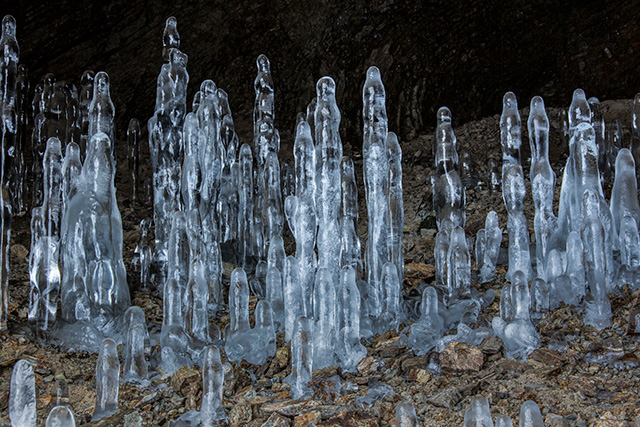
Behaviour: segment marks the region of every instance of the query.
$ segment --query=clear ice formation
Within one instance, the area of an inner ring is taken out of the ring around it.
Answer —
[[[30,277],[31,287],[29,313],[29,321],[39,329],[46,330],[52,326],[56,319],[61,277],[58,259],[60,250],[60,225],[62,213],[62,187],[63,181],[61,145],[57,137],[49,138],[43,160],[44,182],[44,198],[42,207],[33,208],[32,225],[32,243],[30,265]]]
[[[146,326],[145,316],[142,310],[136,306],[132,306],[124,313],[126,332],[125,344],[123,348],[124,358],[124,362],[122,378],[122,382],[144,383],[148,375],[148,369],[146,355],[150,350],[150,341]]]
[[[171,17],[167,19],[163,40],[163,57],[165,61],[157,78],[156,103],[154,115],[147,122],[149,137],[149,147],[153,172],[155,240],[154,262],[157,266],[157,283],[162,284],[166,276],[168,244],[172,215],[181,208],[180,189],[181,164],[183,141],[183,132],[186,110],[186,93],[189,76],[186,70],[187,56],[178,49],[180,39],[176,27],[176,19]],[[211,145],[215,147],[215,140],[208,144],[210,139],[214,139],[219,128],[217,123],[215,85],[203,92],[205,100],[201,104],[197,113],[202,129],[199,137],[202,141],[199,146]],[[205,199],[214,205],[215,200]],[[203,187],[206,182],[203,176]],[[212,165],[211,170],[216,170]]]
[[[471,397],[470,406],[466,411],[464,417],[464,427],[495,427],[491,415],[488,400],[482,396]]]
[[[407,399],[398,403],[396,407],[395,418],[395,427],[418,427],[418,421],[416,413],[415,408],[411,400]]]
[[[226,420],[227,418],[224,408],[222,404],[223,398],[224,370],[221,360],[219,349],[215,346],[207,346],[204,351],[202,366],[203,395],[200,413],[200,421],[202,425],[208,427],[213,426],[216,422]]]
[[[122,222],[115,196],[114,178],[115,168],[110,150],[110,141],[106,134],[99,132],[91,137],[79,181],[79,191],[70,199],[61,223],[61,257],[62,272],[61,299],[62,315],[67,322],[73,323],[79,320],[89,321],[104,332],[113,327],[113,320],[124,312],[130,306],[130,298],[122,252],[123,239]]]
[[[521,137],[521,119],[518,110],[517,98],[513,92],[507,92],[503,97],[503,110],[500,120],[501,142],[503,157],[503,180],[504,178],[504,166],[511,164],[521,164],[520,157],[520,150],[522,142]]]
[[[531,192],[535,207],[534,225],[536,240],[536,264],[538,277],[544,277],[544,262],[547,251],[548,242],[556,227],[556,218],[553,212],[553,203],[555,183],[555,174],[549,162],[548,156],[549,146],[549,121],[545,111],[544,103],[542,97],[536,96],[531,101],[528,123],[529,136],[532,160],[530,174]]]
[[[448,250],[447,259],[447,285],[445,297],[445,302],[449,303],[461,299],[466,299],[470,297],[471,287],[470,289],[471,279],[471,258],[463,227],[456,226],[451,232],[451,238]]]
[[[322,369],[331,366],[335,363],[334,344],[337,338],[336,323],[336,317],[337,315],[335,303],[336,299],[336,287],[332,279],[332,275],[329,269],[324,267],[319,267],[316,274],[316,279],[314,293],[313,309],[316,320],[313,326],[313,333],[312,344],[313,350],[313,365],[315,369]]]
[[[615,179],[611,195],[610,205],[611,213],[613,220],[613,227],[614,241],[621,237],[621,225],[622,221],[625,216],[630,216],[637,224],[640,220],[640,207],[638,203],[636,173],[636,167],[633,155],[629,149],[623,148],[618,153],[615,164]]]
[[[128,169],[130,184],[129,188],[131,200],[135,203],[138,199],[137,195],[139,187],[139,175],[140,153],[140,136],[141,132],[139,120],[133,117],[129,123],[127,134],[127,153]]]
[[[16,22],[13,16],[7,14],[2,21],[2,34],[0,38],[0,45],[3,57],[0,66],[0,104],[2,124],[1,130],[2,134],[2,163],[0,167],[0,184],[3,190],[0,194],[0,330],[6,330],[9,299],[8,291],[9,275],[9,263],[11,224],[13,211],[12,207],[13,203],[11,193],[7,188],[11,179],[12,159],[17,142],[18,116],[16,106],[17,100],[18,65],[20,50],[16,38]]]
[[[12,426],[21,427],[36,427],[36,396],[34,371],[32,366],[27,360],[23,359],[16,362],[12,371],[8,406],[9,408],[9,416]]]
[[[492,324],[494,331],[504,341],[505,356],[519,361],[525,361],[530,353],[535,349],[540,347],[540,337],[530,319],[530,296],[526,276],[522,271],[516,271],[512,277],[512,284],[505,286],[502,297],[505,298],[506,294],[510,294],[510,303],[506,305],[505,310],[509,315],[503,312],[501,303],[501,317],[494,317]]]
[[[311,390],[308,385],[311,380],[313,361],[312,352],[311,329],[310,324],[305,316],[301,316],[295,321],[294,331],[291,343],[291,374],[283,380],[290,384],[290,394],[292,399],[299,400],[305,399],[311,395]]]
[[[608,293],[609,284],[607,280],[606,257],[606,251],[612,249],[606,247],[606,233],[600,217],[600,200],[599,195],[590,190],[585,190],[582,202],[582,209],[584,217],[581,232],[584,249],[585,272],[586,282],[589,292],[586,296],[584,322],[600,330],[610,326],[612,313]]]
[[[456,138],[451,125],[451,114],[448,108],[442,107],[438,112],[438,124],[436,128],[435,143],[436,157],[436,174],[434,182],[434,192],[433,197],[436,222],[439,230],[443,220],[447,219],[451,220],[454,226],[464,227],[466,219],[464,208],[465,204],[465,191],[458,170],[458,155],[456,149]]]
[[[494,278],[496,265],[500,249],[502,238],[502,231],[499,226],[498,217],[496,211],[490,211],[487,215],[485,221],[485,228],[478,231],[476,238],[476,265],[479,272],[480,283],[485,283],[490,281]]]
[[[408,338],[408,344],[414,351],[418,355],[426,354],[434,347],[445,331],[444,326],[444,322],[440,314],[438,304],[438,296],[434,287],[428,287],[423,290],[420,319],[411,326]]]
[[[497,416],[495,422],[495,427],[513,427],[513,424],[511,420],[507,415],[502,414]]]
[[[529,400],[523,403],[520,412],[520,416],[519,427],[544,427],[544,423],[542,415],[538,406],[535,401]]]
[[[229,297],[229,310],[231,317],[230,323],[225,332],[225,351],[229,360],[235,362],[239,362],[243,359],[252,364],[260,365],[265,362],[267,358],[275,355],[275,330],[271,306],[267,300],[259,301],[255,309],[255,327],[251,328],[249,322],[249,288],[246,274],[244,270],[238,267],[231,274]]]
[[[72,412],[69,407],[65,406],[55,406],[50,412],[47,418],[45,427],[76,427],[75,418]]]
[[[337,324],[342,326],[339,332],[338,343],[335,350],[337,358],[344,372],[355,372],[360,361],[367,355],[367,351],[360,341],[361,296],[356,281],[357,273],[353,266],[349,265],[345,265],[341,270],[340,285],[338,299],[342,308]]]
[[[369,315],[382,322],[378,329],[386,329],[387,319],[382,319],[383,312],[392,318],[392,325],[398,323],[400,312],[395,308],[398,303],[395,298],[401,294],[402,273],[403,269],[401,256],[401,236],[403,227],[401,177],[401,151],[395,134],[389,133],[386,109],[386,96],[379,69],[371,66],[367,71],[363,92],[363,145],[364,169],[363,174],[368,216],[368,240],[365,254],[366,262],[366,275],[369,288]],[[397,267],[397,280],[384,280],[385,264],[391,261]]]
[[[532,272],[527,221],[524,212],[524,202],[526,190],[522,168],[519,163],[520,162],[505,162],[503,165],[503,197],[508,216],[507,225],[509,236],[509,244],[508,248],[509,256],[509,268],[506,279],[511,282],[516,270],[525,273],[525,278],[528,282],[532,277]]]
[[[118,394],[119,386],[120,364],[118,357],[116,343],[111,339],[107,338],[103,342],[101,346],[96,365],[96,401],[92,421],[96,421],[101,419],[118,411]]]

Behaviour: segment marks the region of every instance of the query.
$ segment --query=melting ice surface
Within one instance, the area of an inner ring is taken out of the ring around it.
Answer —
[[[404,230],[401,142],[389,129],[381,70],[372,66],[365,72],[363,90],[362,169],[367,236],[364,246],[358,234],[358,185],[353,160],[344,154],[340,134],[341,114],[336,98],[336,82],[329,75],[317,80],[315,96],[295,122],[292,163],[279,163],[280,135],[276,125],[275,88],[268,57],[257,57],[252,143],[241,143],[235,131],[228,93],[207,78],[188,102],[188,56],[182,51],[175,17],[166,19],[153,116],[147,121],[152,177],[140,177],[141,122],[131,117],[127,131],[128,195],[135,207],[151,197],[154,240],[149,239],[150,220],[142,220],[133,280],[129,282],[123,258],[123,227],[115,191],[116,155],[115,109],[109,76],[104,71],[83,73],[80,89],[48,73],[35,88],[32,118],[26,118],[29,86],[25,67],[20,65],[15,20],[7,15],[2,22],[1,103],[3,152],[0,182],[7,191],[0,192],[0,329],[7,329],[9,248],[12,214],[31,210],[30,294],[27,318],[37,337],[75,349],[97,351],[95,420],[116,412],[121,358],[123,363],[122,380],[145,388],[154,375],[171,374],[184,365],[200,365],[203,371],[203,403],[200,411],[187,413],[176,425],[209,425],[225,419],[222,389],[225,362],[218,348],[224,348],[228,361],[262,365],[275,355],[278,332],[291,344],[290,396],[298,400],[313,395],[312,371],[338,364],[344,372],[354,372],[368,351],[360,339],[397,328],[411,317],[404,312],[402,239]],[[521,156],[522,124],[515,93],[505,93],[500,124],[502,163],[490,160],[488,184],[492,191],[502,191],[508,240],[508,280],[500,295],[500,313],[487,328],[481,312],[496,297],[493,289],[481,294],[472,284],[494,281],[503,234],[497,212],[489,212],[473,246],[466,233],[466,190],[480,185],[468,150],[458,150],[450,109],[439,108],[433,148],[433,208],[438,229],[434,244],[435,282],[422,291],[419,319],[402,331],[401,340],[419,354],[442,350],[451,340],[476,345],[494,333],[504,341],[505,356],[523,361],[541,342],[534,323],[561,304],[578,305],[586,323],[599,330],[611,326],[610,293],[623,284],[640,287],[640,219],[636,167],[640,159],[640,96],[634,102],[631,149],[621,148],[622,126],[614,123],[607,139],[599,101],[576,89],[567,115],[569,156],[562,176],[557,216],[554,211],[555,174],[549,162],[549,121],[542,97],[532,97],[527,123],[532,162],[528,174],[535,218],[525,216],[527,184]],[[35,425],[35,390],[32,367],[24,360],[14,366],[9,407],[12,423]],[[143,310],[131,306],[130,282],[140,290],[163,295],[162,332],[150,334]],[[486,399],[476,397],[465,417],[465,425],[493,425]],[[521,410],[521,425],[536,427],[542,423],[538,405],[526,401]],[[407,401],[397,405],[396,425],[416,425],[415,408]],[[51,411],[46,425],[75,425],[68,409],[61,405]],[[230,322],[221,332],[212,321],[228,308]],[[29,172],[23,161],[28,138],[35,159]],[[235,265],[228,284],[223,272],[223,260]],[[383,387],[371,387],[369,401],[390,391]],[[604,198],[603,181],[613,185],[610,201]],[[28,171],[34,184],[30,196],[24,181]],[[528,221],[533,220],[535,251],[531,246]],[[495,425],[510,426],[512,421],[501,414]],[[160,354],[149,358],[151,346],[160,343]],[[287,226],[296,245],[289,249]]]

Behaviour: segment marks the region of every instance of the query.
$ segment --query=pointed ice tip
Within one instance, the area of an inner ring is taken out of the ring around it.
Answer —
[[[202,96],[206,98],[207,96],[211,95],[216,94],[217,90],[215,83],[212,80],[208,79],[202,82],[200,88],[201,93],[202,91]]]
[[[572,98],[574,100],[586,100],[586,96],[584,91],[582,89],[578,88],[574,90]]]
[[[300,130],[301,129],[299,129],[302,123],[302,122],[306,122],[306,114],[301,112],[298,112],[296,118],[296,126],[298,129],[297,131],[299,134]]]
[[[257,58],[256,60],[256,64],[259,71],[266,72],[270,72],[270,62],[266,55],[262,54],[260,54]]]
[[[139,120],[136,118],[132,118],[129,123],[128,129],[128,133],[135,132],[140,132],[140,127]]]
[[[437,119],[438,123],[447,122],[451,123],[451,119],[452,117],[451,112],[449,108],[445,106],[443,106],[438,109],[437,115]]]
[[[586,122],[582,122],[577,125],[575,131],[575,136],[576,142],[581,140],[586,141],[593,141],[593,145],[595,146],[595,131],[593,127],[590,123]]]
[[[60,140],[56,137],[52,137],[47,140],[45,156],[46,158],[47,156],[47,152],[53,152],[53,153],[61,155],[61,144]]]
[[[329,97],[335,95],[335,82],[333,78],[329,76],[324,76],[318,80],[317,85],[317,94],[318,98],[324,98]]]
[[[381,79],[381,74],[379,69],[375,66],[370,66],[372,67],[369,67],[366,73],[366,78],[367,80],[372,79]]]
[[[174,29],[177,25],[177,20],[175,16],[171,16],[166,19],[166,27],[174,27]]]
[[[11,15],[5,15],[2,22],[2,26],[3,34],[5,34],[11,36],[15,36],[16,22],[15,18]]]
[[[509,91],[510,92],[506,92],[503,98],[503,107],[505,110],[508,109],[513,109],[517,110],[517,108],[518,108],[516,95],[513,92]]]
[[[545,106],[543,98],[540,96],[534,96],[531,100],[530,106],[531,114],[535,112],[539,114],[541,113],[545,113]]]
[[[109,89],[110,81],[109,75],[104,71],[100,71],[95,75],[94,82],[94,99],[97,93],[109,93]]]
[[[619,171],[628,170],[628,171],[635,170],[635,161],[632,154],[630,150],[626,148],[622,148],[618,153],[615,164],[615,172]]]

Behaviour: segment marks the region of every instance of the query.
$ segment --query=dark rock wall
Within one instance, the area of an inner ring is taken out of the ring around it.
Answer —
[[[11,0],[0,2],[2,13],[12,13],[17,19],[22,62],[28,66],[33,81],[52,71],[60,78],[78,80],[84,69],[105,70],[111,75],[120,135],[131,116],[145,122],[153,113],[156,77],[161,65],[161,39],[166,17],[176,15],[183,51],[189,55],[189,101],[203,79],[210,78],[228,93],[239,133],[245,142],[250,138],[255,58],[262,52],[270,58],[276,90],[276,123],[283,136],[282,145],[289,145],[297,111],[303,111],[314,93],[316,80],[330,74],[338,83],[338,101],[343,120],[343,140],[357,148],[361,143],[361,93],[366,67],[376,64],[381,70],[387,91],[390,128],[405,136],[432,128],[438,107],[447,104],[454,114],[454,124],[500,112],[503,92],[513,89],[524,107],[533,95],[541,94],[549,105],[568,106],[574,88],[583,87],[589,96],[604,98],[632,97],[640,88],[638,73],[640,62],[639,2],[479,0],[461,1],[392,1],[359,0],[342,2],[277,0],[187,1],[145,0],[102,2],[60,0],[37,2]]]

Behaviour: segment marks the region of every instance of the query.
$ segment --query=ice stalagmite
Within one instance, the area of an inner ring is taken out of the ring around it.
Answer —
[[[555,174],[550,165],[548,157],[549,135],[549,122],[545,110],[544,103],[541,97],[537,96],[531,99],[530,112],[528,122],[529,137],[532,156],[531,169],[530,173],[531,191],[535,206],[534,226],[536,238],[536,264],[538,277],[544,277],[544,262],[547,251],[548,242],[556,227],[556,218],[553,212],[553,202],[555,183]]]
[[[135,202],[138,200],[137,194],[140,186],[139,181],[140,150],[140,132],[141,134],[140,125],[138,119],[132,118],[129,123],[127,134],[127,156],[129,179],[130,180],[129,187],[130,196],[132,201]]]
[[[13,212],[18,214],[26,212],[26,204],[30,186],[27,177],[27,172],[26,154],[29,147],[29,140],[28,129],[30,129],[29,101],[30,91],[30,84],[28,78],[28,72],[25,64],[19,64],[18,69],[16,83],[17,137],[16,146],[16,151],[13,168],[11,173],[13,202]]]
[[[46,330],[55,322],[57,313],[57,306],[60,288],[60,270],[58,261],[60,249],[60,228],[62,213],[63,174],[62,167],[62,157],[60,141],[55,137],[49,139],[43,160],[44,182],[44,200],[38,214],[42,216],[42,230],[34,230],[34,242],[36,246],[32,248],[34,265],[31,279],[32,287],[30,302],[29,319],[39,328]]]
[[[389,247],[390,261],[394,263],[398,271],[398,277],[402,283],[404,271],[404,260],[402,252],[402,238],[404,226],[403,192],[402,187],[402,152],[396,133],[388,132],[386,142],[389,164],[389,171],[390,175],[389,182]]]
[[[569,154],[563,173],[559,204],[558,209],[557,228],[549,244],[548,250],[553,249],[563,250],[566,245],[566,237],[570,231],[578,231],[581,225],[580,206],[582,194],[579,190],[580,185],[577,176],[578,158],[582,155],[576,146],[576,140],[575,135],[577,127],[581,124],[589,124],[591,119],[591,111],[585,95],[583,89],[575,89],[572,100],[567,116],[568,120]]]
[[[220,357],[220,352],[218,348],[214,346],[209,346],[205,348],[202,365],[203,397],[200,412],[200,420],[203,426],[209,427],[213,426],[216,422],[226,420],[226,416],[224,408],[222,404],[223,398],[224,369]]]
[[[189,339],[185,331],[184,324],[184,317],[182,308],[183,296],[182,289],[175,278],[171,278],[166,281],[164,288],[163,302],[164,304],[162,328],[160,338],[160,342],[162,349],[162,370],[167,373],[171,373],[179,368],[181,364],[175,365],[174,360],[182,361],[185,356],[188,349]]]
[[[627,215],[631,216],[637,223],[640,222],[640,207],[638,203],[636,173],[636,168],[633,156],[630,150],[624,148],[619,151],[616,159],[615,168],[615,180],[611,195],[610,207],[613,220],[613,232],[616,239],[620,236],[621,224],[623,218]]]
[[[341,208],[339,222],[340,220],[340,238],[341,242],[340,255],[340,266],[350,265],[355,269],[358,278],[362,278],[363,268],[361,250],[361,243],[356,231],[357,227],[358,213],[358,195],[353,162],[350,157],[344,156],[341,161]]]
[[[395,427],[418,427],[418,420],[416,414],[415,408],[411,400],[407,399],[407,400],[400,401],[396,407],[395,418]]]
[[[116,343],[111,339],[105,339],[101,346],[96,365],[96,401],[92,421],[96,421],[101,419],[118,411],[118,397],[119,383],[120,363],[118,359],[117,348]]]
[[[8,293],[9,271],[9,256],[12,210],[12,198],[8,186],[12,164],[13,151],[16,144],[18,121],[16,108],[18,65],[20,50],[16,38],[16,22],[13,16],[7,14],[2,21],[2,35],[0,39],[0,46],[2,50],[3,59],[0,65],[0,104],[2,124],[1,130],[2,134],[2,163],[0,167],[0,185],[2,189],[0,193],[0,330],[5,330],[7,326],[7,317],[9,298]]]
[[[92,137],[89,146],[93,148],[88,151],[80,177],[80,190],[70,200],[62,221],[61,232],[61,240],[62,290],[61,297],[63,317],[70,322],[76,321],[83,301],[90,301],[91,323],[106,332],[115,317],[122,314],[130,305],[130,297],[122,253],[123,238],[122,223],[115,196],[114,178],[115,170],[110,149],[111,144],[106,134],[99,132]]]
[[[640,168],[640,93],[637,93],[634,98],[634,102],[632,110],[631,134],[630,149],[634,158],[636,168]],[[640,171],[636,170],[636,178],[640,177]],[[619,133],[619,139],[622,140],[622,132]]]
[[[80,147],[74,142],[67,144],[63,164],[63,187],[62,196],[63,214],[67,207],[70,199],[78,192],[80,185],[80,175],[82,168],[82,164],[80,158]]]
[[[251,152],[251,148],[248,144],[244,144],[240,147],[239,156],[239,178],[238,191],[239,195],[238,224],[238,246],[237,251],[240,256],[240,266],[250,269],[254,263],[253,259],[254,251],[253,243],[254,233],[254,206],[253,195],[254,191],[253,178],[253,157]]]
[[[281,186],[280,179],[280,165],[276,152],[270,152],[266,157],[263,174],[265,187],[264,200],[262,215],[264,227],[264,238],[266,242],[270,242],[272,238],[282,235],[284,228],[284,217]]]
[[[470,408],[466,410],[464,417],[464,427],[494,427],[490,411],[489,404],[486,398],[482,396],[471,397]]]
[[[439,312],[438,295],[434,287],[428,287],[423,290],[420,319],[411,326],[410,332],[408,338],[408,344],[414,351],[418,355],[426,354],[433,348],[444,333],[444,322]]]
[[[125,346],[123,347],[124,359],[124,364],[122,378],[123,382],[142,382],[147,379],[148,369],[145,354],[149,345],[149,338],[146,326],[144,314],[139,307],[134,306],[129,308],[125,313],[126,325]]]
[[[449,304],[453,303],[457,300],[470,298],[471,294],[470,283],[471,285],[471,259],[464,232],[463,227],[455,227],[451,232],[451,237],[447,257],[447,291],[445,297],[445,301]]]
[[[453,224],[451,220],[445,219],[442,223],[436,236],[434,249],[435,269],[435,287],[445,290],[448,285],[448,255],[451,238],[451,231],[453,228]]]
[[[90,145],[91,137],[99,132],[103,132],[109,137],[110,145],[110,153],[113,157],[115,146],[115,126],[114,122],[115,116],[115,108],[110,96],[110,79],[106,72],[101,71],[95,75],[94,84],[94,91],[91,103],[88,110],[89,116],[89,127],[88,132],[89,138],[89,145],[87,148],[87,157],[91,150],[95,148]]]
[[[524,214],[524,201],[526,190],[522,168],[519,163],[505,163],[503,166],[503,197],[508,216],[507,227],[509,234],[509,270],[507,274],[507,280],[511,281],[514,273],[521,270],[525,275],[527,281],[532,278],[532,270],[530,256],[529,239],[529,235],[526,218]]]
[[[230,361],[238,362],[247,357],[254,343],[250,335],[249,314],[249,291],[247,277],[245,271],[241,268],[236,268],[232,273],[230,282],[229,299],[229,309],[231,318],[227,334],[225,337],[226,341],[225,350]]]
[[[285,340],[290,341],[294,335],[295,323],[300,316],[304,315],[303,290],[300,284],[299,278],[301,274],[297,258],[289,255],[285,260],[283,276],[283,292],[285,309],[284,312],[284,318]]]
[[[176,28],[177,23],[173,16],[167,19],[163,40],[163,58],[165,62],[162,66],[157,80],[155,113],[147,122],[149,137],[149,147],[153,172],[155,240],[154,261],[157,267],[156,285],[161,287],[166,276],[167,248],[173,213],[181,208],[180,187],[183,127],[186,110],[186,92],[189,76],[186,70],[187,56],[178,49],[180,38]]]
[[[314,369],[322,369],[335,364],[334,347],[337,338],[336,321],[337,313],[335,301],[336,301],[336,284],[333,280],[333,276],[328,268],[323,267],[319,267],[316,274],[316,280],[314,292],[313,307],[314,316],[316,320],[313,329],[313,363]]]
[[[75,418],[72,411],[66,406],[55,406],[50,412],[47,418],[45,427],[76,427]]]
[[[23,359],[16,362],[12,371],[8,406],[9,408],[9,417],[11,421],[11,425],[17,427],[36,427],[36,399],[35,378],[32,365],[26,360]]]
[[[530,353],[534,350],[540,347],[540,337],[530,319],[530,296],[525,274],[520,271],[516,271],[512,278],[512,284],[505,287],[510,293],[511,301],[505,307],[511,311],[513,317],[510,321],[501,309],[501,317],[494,317],[492,324],[495,333],[503,340],[505,347],[505,356],[520,361],[525,361]],[[503,290],[503,298],[509,295]]]
[[[544,427],[544,423],[542,415],[538,406],[535,401],[529,400],[522,404],[520,412],[519,427]]]
[[[522,142],[521,137],[521,119],[519,114],[516,96],[513,92],[506,92],[503,98],[503,108],[500,120],[501,142],[503,157],[503,177],[505,165],[514,164],[520,164],[520,150]]]
[[[483,233],[478,232],[478,236],[483,238],[477,237],[477,245],[481,243],[482,249],[481,251],[476,250],[476,264],[479,265],[479,275],[481,283],[485,283],[493,279],[502,239],[502,231],[499,226],[498,217],[496,211],[490,211],[487,215],[485,221],[485,228],[482,229]]]
[[[513,425],[511,419],[506,415],[502,414],[495,418],[496,419],[495,423],[495,427],[513,427]]]
[[[196,258],[191,261],[190,266],[189,281],[186,288],[185,328],[187,332],[200,341],[206,343],[210,341],[209,333],[208,310],[209,295],[210,291],[204,274],[205,270],[204,264],[201,259]]]
[[[311,390],[308,385],[311,380],[313,364],[311,338],[311,330],[309,322],[306,317],[302,316],[295,320],[295,323],[291,346],[291,361],[292,367],[291,374],[283,380],[290,384],[290,394],[293,399],[299,400],[304,399],[310,396]]]
[[[451,124],[451,115],[447,107],[442,107],[438,113],[447,119],[439,120],[435,135],[436,153],[436,173],[433,190],[434,207],[436,216],[436,222],[439,230],[444,219],[452,220],[453,226],[464,226],[466,218],[464,210],[465,202],[465,192],[458,171],[458,155],[456,149],[456,139]]]
[[[598,195],[590,190],[586,190],[583,197],[583,223],[581,233],[584,249],[584,254],[586,281],[589,291],[586,297],[586,305],[584,322],[600,330],[610,326],[612,313],[608,295],[608,284],[606,268],[606,245],[605,230],[599,215],[600,203]]]
[[[337,358],[342,368],[346,372],[354,372],[362,359],[366,357],[367,351],[360,341],[360,335],[361,297],[356,281],[356,271],[353,266],[349,265],[342,267],[340,275],[339,300],[342,306],[338,308],[342,327],[339,332],[339,340],[335,350]]]

